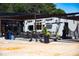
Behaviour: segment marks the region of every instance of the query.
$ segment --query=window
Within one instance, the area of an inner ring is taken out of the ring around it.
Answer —
[[[46,21],[52,21],[52,19],[46,19]]]
[[[33,29],[33,25],[29,25],[28,28],[31,32]]]
[[[29,23],[33,21],[29,20],[27,22]]]
[[[46,27],[49,29],[52,29],[52,24],[48,23],[46,23]]]
[[[41,30],[42,28],[42,23],[36,23],[36,28],[37,30]]]
[[[41,22],[41,20],[36,20],[36,22]]]

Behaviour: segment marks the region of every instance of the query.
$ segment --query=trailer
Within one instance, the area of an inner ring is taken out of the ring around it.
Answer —
[[[74,32],[75,32],[78,26],[78,21],[69,19],[64,19],[55,17],[52,17],[48,18],[44,18],[36,19],[36,27],[35,25],[35,19],[29,19],[24,21],[24,28],[23,26],[24,32],[29,32],[27,31],[31,32],[29,31],[35,31],[35,26],[36,28],[37,33],[38,32],[41,32],[43,28],[43,26],[46,26],[49,32],[50,32],[54,35],[58,33],[61,37],[62,36],[65,23],[69,24],[68,25],[69,31]],[[74,33],[73,32],[73,34],[74,34]]]

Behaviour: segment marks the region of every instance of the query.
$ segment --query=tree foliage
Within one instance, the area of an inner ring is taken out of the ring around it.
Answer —
[[[57,9],[52,12],[55,14],[64,14],[65,12],[65,11],[61,9]]]
[[[42,14],[54,14],[52,13],[57,14],[61,14],[65,13],[64,10],[60,9],[57,9],[55,4],[51,3],[1,3],[0,6],[0,12],[21,12],[29,14],[35,14],[33,13]]]

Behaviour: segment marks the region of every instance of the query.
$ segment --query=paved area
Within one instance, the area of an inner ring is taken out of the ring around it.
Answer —
[[[40,41],[36,42],[35,41],[29,42],[28,40],[30,39],[16,38],[16,40],[5,40],[4,38],[0,40],[0,55],[3,56],[19,56],[17,55],[22,56],[79,56],[79,42],[64,40],[63,40],[56,42],[51,42],[47,44],[39,42]]]

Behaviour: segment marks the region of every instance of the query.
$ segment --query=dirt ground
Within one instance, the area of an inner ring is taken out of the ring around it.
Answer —
[[[3,56],[79,56],[79,42],[69,42],[71,43],[67,42],[69,43],[65,42],[52,42],[47,44],[38,42],[33,42],[35,41],[31,42],[18,40],[0,40],[0,55]]]

